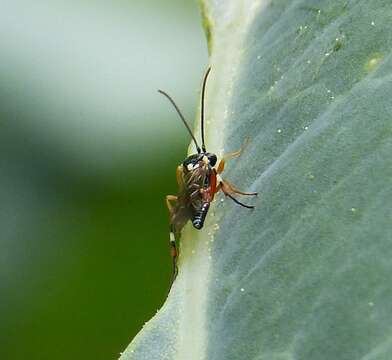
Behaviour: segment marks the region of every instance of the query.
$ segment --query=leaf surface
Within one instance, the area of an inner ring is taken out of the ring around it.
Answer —
[[[207,90],[208,150],[219,153],[237,150],[248,137],[250,142],[242,156],[228,163],[224,177],[241,189],[260,192],[257,200],[240,197],[245,202],[255,202],[256,208],[251,212],[218,195],[210,212],[207,226],[199,232],[187,226],[182,238],[179,276],[165,305],[132,342],[121,359],[285,360],[290,359],[389,359],[392,352],[392,227],[392,104],[392,30],[392,7],[389,1],[226,1],[210,0],[203,3],[203,11],[208,29],[212,71]]]

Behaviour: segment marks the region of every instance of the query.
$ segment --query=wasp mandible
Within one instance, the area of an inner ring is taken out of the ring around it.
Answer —
[[[214,198],[215,194],[221,190],[224,194],[235,202],[243,207],[251,209],[255,207],[243,203],[234,197],[234,194],[256,196],[257,192],[244,192],[236,189],[236,187],[220,176],[224,169],[226,160],[240,156],[244,146],[239,151],[226,154],[222,157],[217,166],[217,156],[213,153],[207,152],[205,144],[204,131],[204,124],[205,112],[204,108],[206,84],[211,68],[208,68],[203,78],[201,98],[201,138],[202,144],[201,149],[198,143],[183,115],[174,101],[165,91],[157,90],[162,94],[171,102],[192,138],[197,150],[197,154],[192,154],[185,159],[182,164],[177,167],[176,176],[179,188],[178,195],[166,195],[166,203],[169,211],[170,221],[170,244],[173,266],[172,283],[177,275],[178,271],[176,262],[178,254],[176,242],[179,238],[180,232],[187,222],[191,220],[193,227],[199,230],[203,227],[210,205]]]

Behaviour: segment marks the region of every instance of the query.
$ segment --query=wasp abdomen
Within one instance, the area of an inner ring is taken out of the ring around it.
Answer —
[[[210,202],[203,202],[202,207],[201,205],[200,209],[196,210],[195,214],[192,220],[192,222],[193,226],[197,229],[201,229],[203,227],[206,216],[208,212],[210,206]]]

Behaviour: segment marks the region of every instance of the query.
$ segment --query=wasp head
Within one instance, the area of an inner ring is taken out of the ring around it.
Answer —
[[[215,154],[206,152],[204,153],[190,155],[183,163],[183,166],[189,171],[190,171],[200,166],[205,165],[212,167],[214,167],[217,161],[217,157]]]

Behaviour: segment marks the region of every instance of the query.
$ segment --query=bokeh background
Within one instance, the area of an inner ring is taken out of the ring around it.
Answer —
[[[155,91],[161,87],[173,95],[188,119],[193,122],[197,105],[199,85],[207,62],[207,49],[196,0],[123,1],[5,0],[1,4],[0,21],[0,343],[0,359],[116,359],[143,325],[164,302],[169,285],[171,268],[168,246],[168,217],[164,202],[165,194],[176,192],[175,168],[185,155],[190,139],[168,101]]]

